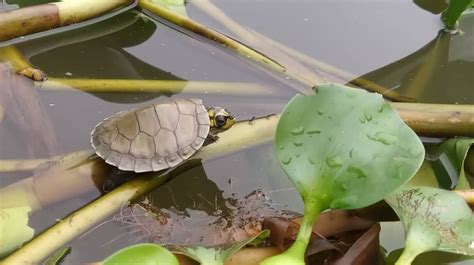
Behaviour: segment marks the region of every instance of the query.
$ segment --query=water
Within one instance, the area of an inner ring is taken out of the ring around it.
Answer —
[[[183,86],[183,93],[162,95],[154,93],[89,93],[71,89],[67,91],[54,91],[38,90],[37,97],[48,120],[51,128],[42,128],[40,132],[55,132],[41,139],[36,132],[25,133],[25,124],[19,124],[10,106],[5,120],[0,126],[0,159],[13,159],[43,157],[90,148],[89,137],[91,129],[104,118],[114,113],[169,97],[200,97],[208,105],[226,107],[239,120],[280,112],[295,92],[282,83],[244,59],[211,42],[180,33],[165,25],[152,21],[137,19],[135,13],[129,12],[108,21],[89,27],[24,43],[17,46],[31,62],[51,77],[64,78],[104,78],[194,81],[248,82],[272,87],[272,96],[230,96],[225,93],[187,93]],[[238,22],[304,53],[358,76],[364,75],[389,87],[402,80],[404,85],[394,90],[424,102],[473,104],[472,81],[473,64],[471,54],[453,54],[454,60],[440,63],[437,75],[419,91],[411,91],[408,80],[416,68],[414,63],[420,55],[416,51],[435,40],[441,26],[438,16],[418,8],[412,1],[294,1],[216,1],[217,5]],[[174,181],[185,185],[190,177],[196,177],[193,196],[186,197],[189,191],[175,186],[172,192],[164,193],[168,186],[161,188],[160,204],[164,207],[171,207],[177,199],[181,209],[196,209],[213,213],[203,205],[216,197],[216,205],[222,208],[223,201],[233,193],[241,197],[253,191],[257,187],[267,191],[288,189],[283,192],[270,193],[273,201],[285,208],[302,212],[302,203],[273,156],[273,148],[269,144],[207,163],[198,170],[181,175]],[[131,243],[136,238],[126,235],[117,240],[113,239],[124,232],[117,223],[110,222],[84,237],[72,242],[73,251],[67,260],[68,264],[97,260]],[[99,196],[99,191],[91,190],[81,196],[68,199],[36,212],[31,217],[31,224],[38,232]],[[193,18],[231,36],[231,32],[193,6],[190,0],[187,13]],[[403,245],[402,238],[394,240],[385,233],[403,234],[399,228],[382,231],[382,245],[394,249]],[[15,174],[2,174],[0,184],[3,186],[29,176],[31,171]],[[464,47],[462,36],[452,36],[459,40],[453,46]],[[307,134],[320,133],[318,129],[307,129]],[[296,128],[296,135],[303,134],[305,129]],[[413,53],[417,54],[415,59],[403,59]],[[52,142],[56,143],[55,148],[46,148]],[[354,169],[354,174],[365,175]],[[25,141],[25,137],[38,139]],[[44,145],[37,142],[44,138]],[[291,158],[281,162],[290,163]],[[369,121],[373,117],[363,117]],[[406,74],[393,75],[393,72]],[[350,80],[342,78],[343,83]]]

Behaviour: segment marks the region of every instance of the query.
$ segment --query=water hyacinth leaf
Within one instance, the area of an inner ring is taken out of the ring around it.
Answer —
[[[19,247],[25,242],[31,239],[34,235],[34,230],[28,226],[29,218],[29,212],[31,211],[31,207],[27,206],[21,206],[23,207],[5,208],[0,210],[0,257],[4,256],[15,249]]]
[[[452,139],[448,139],[438,146],[436,146],[427,151],[427,159],[430,161],[440,187],[446,189],[452,189],[456,188],[461,189],[469,189],[470,187],[466,176],[464,164],[469,150],[474,143],[474,139],[468,138],[454,138]]]
[[[247,245],[252,244],[256,244],[260,243],[269,236],[270,232],[269,230],[262,230],[261,232],[254,236],[246,240],[242,241],[229,245],[212,248],[205,247],[201,246],[174,246],[175,250],[173,251],[176,253],[182,254],[204,265],[223,265],[226,259],[238,252],[242,248]]]
[[[441,18],[446,27],[446,28],[451,29],[455,28],[456,24],[456,23],[463,12],[472,5],[474,1],[470,0],[451,0],[449,1],[448,2],[448,7],[442,14]]]
[[[177,258],[169,251],[165,248],[155,244],[144,243],[146,244],[139,244],[127,247],[120,250],[113,254],[103,261],[102,265],[117,265],[124,264],[122,265],[133,264],[156,265],[164,264],[175,265],[179,265]]]
[[[387,195],[408,181],[422,164],[424,156],[424,147],[415,133],[403,122],[395,111],[379,95],[335,84],[319,86],[318,92],[310,96],[297,95],[292,99],[283,112],[276,131],[275,146],[278,159],[283,168],[305,200],[313,198],[323,202],[323,208],[337,208],[350,209],[363,207],[383,199]],[[378,187],[368,194],[367,187]]]
[[[461,197],[450,191],[430,187],[412,186],[407,186],[387,197],[386,200],[395,211],[399,217],[404,227],[406,236],[405,243],[405,249],[396,264],[410,264],[420,253],[437,250],[467,255],[474,255],[474,215],[471,209]]]
[[[281,255],[268,259],[265,264],[303,264],[304,254],[315,217],[323,210],[332,208],[351,209],[363,207],[379,201],[409,180],[416,172],[421,165],[424,157],[424,148],[416,134],[405,124],[394,110],[383,99],[380,95],[336,84],[328,84],[319,87],[314,95],[307,96],[297,95],[289,102],[280,118],[275,137],[275,150],[281,165],[301,195],[305,204],[305,215],[297,239],[290,249]]]

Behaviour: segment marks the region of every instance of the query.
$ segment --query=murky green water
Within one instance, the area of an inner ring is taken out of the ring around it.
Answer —
[[[166,25],[137,15],[133,10],[95,25],[22,43],[18,47],[32,63],[51,77],[68,78],[104,78],[241,82],[255,83],[272,87],[273,94],[269,96],[239,96],[222,94],[188,94],[165,95],[145,93],[87,93],[72,89],[65,91],[38,91],[39,100],[54,129],[58,147],[52,151],[36,150],[33,155],[52,153],[65,153],[89,148],[89,133],[96,123],[115,112],[158,100],[164,97],[200,97],[206,104],[225,106],[240,120],[279,112],[295,92],[276,79],[228,50],[187,32],[179,32]],[[363,75],[403,94],[425,102],[474,104],[474,94],[472,90],[474,66],[473,26],[473,20],[461,23],[464,34],[436,38],[442,26],[439,17],[420,8],[409,1],[267,1],[216,1],[217,5],[237,21],[282,43],[358,76]],[[263,189],[272,200],[275,207],[301,211],[302,203],[274,159],[271,144],[262,146],[205,163],[202,168],[180,176],[168,185],[157,190],[153,196],[160,206],[170,206],[177,202],[180,209],[193,208],[211,213],[212,206],[194,205],[201,198],[216,198],[215,206],[234,193],[242,197],[258,188]],[[72,242],[73,251],[67,260],[67,264],[98,260],[131,243],[136,237],[126,235],[115,241],[124,231],[118,224],[111,222]],[[14,120],[17,116],[7,117],[0,129],[0,159],[34,158]],[[91,191],[83,196],[66,200],[33,214],[31,224],[39,232],[69,213],[97,197],[99,191]],[[392,228],[388,223],[382,231],[381,242],[388,252],[403,246],[402,237],[396,238],[389,235],[402,235],[401,227]],[[190,0],[187,11],[191,17],[224,33],[232,35],[228,30],[193,6]],[[414,83],[416,74],[422,66],[436,68],[435,75]],[[19,174],[1,176],[2,186],[18,180]]]

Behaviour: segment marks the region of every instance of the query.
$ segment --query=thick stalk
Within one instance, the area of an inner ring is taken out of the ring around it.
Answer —
[[[174,94],[183,92],[200,94],[204,93],[234,95],[269,96],[273,93],[270,88],[265,86],[253,83],[214,82],[196,81],[160,80],[145,80],[123,79],[75,79],[49,78],[49,80],[42,82],[37,82],[36,86],[44,90],[57,91],[71,91],[71,87],[85,92],[98,93],[153,93]]]
[[[284,252],[278,255],[271,257],[267,259],[260,264],[264,265],[282,265],[286,264],[291,265],[304,265],[305,255],[307,247],[311,238],[312,231],[314,222],[319,215],[325,208],[321,202],[318,198],[310,198],[305,201],[305,206],[304,215],[301,222],[297,237],[293,243],[291,247]]]
[[[470,189],[468,190],[454,190],[453,192],[457,193],[457,195],[461,196],[466,202],[468,204],[471,206],[474,206],[474,189]]]
[[[470,105],[427,104],[411,103],[391,103],[391,106],[395,108],[401,117],[409,127],[415,131],[419,136],[433,136],[446,137],[461,136],[474,137],[474,106]],[[0,160],[0,172],[24,171],[33,169],[40,164],[51,159],[35,159],[33,160]],[[467,156],[465,164],[466,169],[472,174],[474,171],[474,151],[470,151]],[[274,129],[276,125],[277,119],[270,118],[269,123],[269,129]],[[248,132],[242,130],[242,135],[246,135]],[[273,140],[271,136],[268,140]]]
[[[130,4],[131,0],[88,1],[63,0],[62,2],[29,6],[6,12],[0,13],[0,41],[8,40],[26,35],[80,22],[102,15],[116,8]]]
[[[296,86],[295,88],[304,93],[309,93],[312,87],[317,84],[307,80],[302,80],[302,78],[295,76],[279,63],[257,51],[249,47],[199,23],[189,18],[183,16],[166,8],[150,2],[146,0],[139,0],[139,6],[168,21],[176,25],[184,28],[197,34],[228,47],[246,58],[250,59],[262,65],[268,69],[281,74],[285,74],[289,78],[295,80],[305,85],[304,89]]]
[[[222,156],[230,153],[242,150],[242,148],[255,146],[265,142],[272,138],[276,126],[277,116],[258,119],[252,122],[242,122],[238,123],[231,129],[220,134],[220,139],[216,142],[204,147],[190,160],[175,169],[166,172],[150,173],[140,175],[66,217],[32,240],[24,246],[3,260],[3,264],[11,264],[38,263],[68,242],[96,225],[134,200],[157,188],[171,178],[191,168],[200,163],[200,159],[207,160]]]
[[[15,46],[0,47],[0,62],[5,61],[10,63],[16,73],[24,76],[36,81],[42,81],[46,79],[46,75],[40,70],[31,65],[29,62]]]
[[[411,249],[405,247],[405,248],[402,253],[398,260],[396,261],[395,265],[410,265],[419,253],[416,252]]]
[[[315,199],[316,200],[305,200],[305,207],[304,214],[298,234],[296,239],[292,246],[286,252],[302,260],[304,260],[306,249],[309,243],[311,236],[314,222],[319,215],[324,210],[319,200]]]
[[[390,103],[396,109],[398,113],[408,126],[412,128],[417,134],[427,136],[445,137],[462,136],[474,137],[474,105],[459,105],[437,104],[424,104],[402,103]]]

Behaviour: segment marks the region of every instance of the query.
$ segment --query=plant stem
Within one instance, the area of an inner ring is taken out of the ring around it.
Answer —
[[[467,190],[454,190],[452,191],[456,193],[460,196],[466,201],[466,203],[470,205],[470,206],[474,206],[474,189],[469,189]]]
[[[305,256],[306,249],[309,243],[312,233],[313,225],[316,219],[319,215],[324,209],[321,202],[318,198],[310,198],[309,200],[305,200],[304,213],[301,223],[299,231],[296,239],[290,248],[285,252],[290,255],[300,260],[304,260]]]
[[[439,104],[425,104],[403,103],[391,103],[391,106],[395,108],[406,124],[414,130],[417,134],[427,136],[449,137],[458,136],[463,136],[474,137],[474,105],[461,105]]]
[[[127,0],[91,1],[86,4],[82,1],[73,1],[70,0],[57,3],[34,5],[1,13],[0,20],[0,41],[4,41],[34,33],[80,22],[102,15],[116,8],[130,4],[133,1]]]
[[[429,104],[411,103],[391,103],[391,106],[395,108],[405,123],[415,131],[418,135],[427,136],[435,136],[444,137],[461,136],[474,137],[474,118],[474,106],[470,105]],[[51,159],[0,160],[0,172],[25,171],[32,170],[40,164],[50,160],[54,160],[56,158],[49,158]],[[474,152],[472,149],[468,154],[466,159],[465,166],[469,173],[474,172]],[[275,128],[279,116],[275,115],[275,119],[271,118],[266,129],[270,130]],[[243,129],[239,136],[244,136],[248,133]],[[268,140],[271,140],[273,136],[269,136]],[[234,131],[234,128],[228,131]],[[241,144],[246,145],[243,141]]]
[[[408,249],[406,246],[401,255],[396,262],[395,265],[410,265],[419,253],[416,252],[409,248]]]
[[[144,80],[122,79],[67,79],[50,77],[47,81],[41,82],[37,82],[35,85],[44,90],[59,91],[74,91],[69,88],[71,87],[85,92],[98,93],[163,93],[179,93],[183,92],[200,94],[205,93],[216,94],[239,95],[248,95],[257,96],[255,95],[269,96],[273,94],[269,87],[253,83],[222,82],[189,81],[167,80]]]
[[[454,0],[448,2],[448,7],[442,14],[441,18],[447,29],[455,29],[456,25],[456,23],[463,12],[473,3],[472,0]]]

